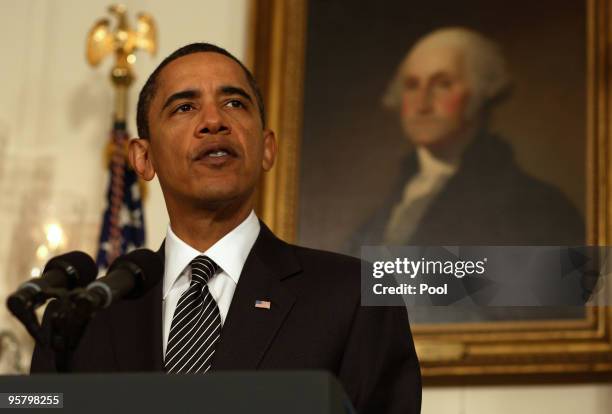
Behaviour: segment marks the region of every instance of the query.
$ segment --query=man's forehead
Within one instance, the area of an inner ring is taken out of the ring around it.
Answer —
[[[182,89],[187,88],[213,87],[216,89],[228,85],[239,86],[250,92],[249,84],[243,71],[239,64],[232,59],[216,52],[197,52],[176,59],[163,68],[158,76],[158,95],[165,95],[170,94]]]
[[[404,62],[402,73],[405,76],[411,75],[416,76],[424,76],[433,75],[439,72],[445,72],[453,74],[458,74],[463,73],[465,60],[465,50],[457,46],[449,45],[424,45],[421,47],[417,47],[409,53]]]

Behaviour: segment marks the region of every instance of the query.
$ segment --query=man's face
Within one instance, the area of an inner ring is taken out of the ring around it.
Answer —
[[[172,61],[160,73],[157,80],[157,89],[151,103],[148,115],[150,135],[145,156],[150,167],[138,172],[146,179],[151,179],[157,174],[169,209],[181,203],[194,203],[209,207],[219,206],[234,202],[241,204],[250,199],[262,170],[268,171],[273,165],[276,147],[273,132],[263,129],[255,96],[241,67],[231,59],[218,53],[209,52],[191,54]]]
[[[430,46],[417,47],[404,62],[403,73],[401,116],[403,129],[415,145],[433,148],[442,148],[450,144],[465,131],[469,123],[467,109],[471,95],[471,91],[466,78],[464,60],[461,52],[455,48],[447,46],[434,47]]]

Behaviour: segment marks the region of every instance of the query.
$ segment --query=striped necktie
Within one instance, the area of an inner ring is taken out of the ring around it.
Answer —
[[[188,289],[181,295],[175,310],[171,325],[165,358],[166,373],[204,373],[210,369],[216,344],[220,338],[221,328],[221,319],[219,309],[216,302],[209,291],[207,283],[215,274],[219,268],[217,264],[206,256],[200,255],[190,262],[192,276],[191,283]]]

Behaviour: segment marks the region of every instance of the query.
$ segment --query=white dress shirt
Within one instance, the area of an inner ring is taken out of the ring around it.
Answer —
[[[252,210],[248,217],[240,224],[204,252],[200,252],[175,236],[169,224],[165,241],[165,263],[163,285],[162,323],[163,341],[163,353],[165,357],[167,344],[173,316],[178,301],[183,292],[187,290],[191,281],[191,270],[189,263],[200,254],[204,254],[213,260],[220,268],[216,275],[207,283],[210,292],[219,307],[222,326],[226,318],[236,286],[248,255],[255,242],[260,230],[260,223]]]
[[[459,165],[459,159],[443,160],[436,158],[426,148],[420,147],[416,149],[419,162],[419,172],[405,184],[402,198],[393,208],[385,230],[384,239],[385,243],[399,245],[407,243],[410,238],[416,230],[417,226],[433,200],[440,192],[448,180],[457,172]]]

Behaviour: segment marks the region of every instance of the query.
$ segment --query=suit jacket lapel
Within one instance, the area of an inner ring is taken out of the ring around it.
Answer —
[[[282,286],[282,279],[299,272],[300,266],[290,246],[275,237],[265,225],[261,222],[261,231],[246,261],[222,330],[221,340],[217,345],[212,366],[213,370],[236,369],[257,369],[268,348],[292,307],[296,299],[294,295]],[[255,308],[255,300],[270,301],[270,309]]]

